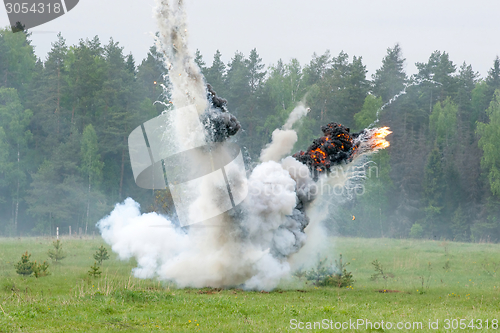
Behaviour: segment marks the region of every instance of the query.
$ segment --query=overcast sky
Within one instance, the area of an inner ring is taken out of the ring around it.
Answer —
[[[342,50],[351,56],[361,56],[371,75],[379,67],[388,47],[400,42],[407,63],[406,72],[411,74],[415,72],[414,62],[426,62],[433,50],[447,51],[455,64],[460,65],[465,61],[484,77],[496,56],[500,54],[500,43],[499,0],[412,0],[342,0],[245,0],[186,0],[189,19],[190,45],[193,50],[200,49],[207,63],[211,64],[215,50],[220,49],[226,64],[237,50],[247,55],[255,47],[266,65],[274,63],[281,58],[286,62],[295,57],[304,65],[310,61],[313,51],[322,55],[328,48],[335,56]],[[80,38],[91,38],[97,34],[105,44],[111,36],[124,47],[127,54],[132,52],[138,65],[154,42],[152,36],[157,29],[151,15],[155,0],[80,0],[79,4],[65,15],[53,21],[32,29],[36,54],[44,60],[59,30],[69,45],[76,44]],[[0,10],[0,26],[9,25],[6,10],[3,6]]]

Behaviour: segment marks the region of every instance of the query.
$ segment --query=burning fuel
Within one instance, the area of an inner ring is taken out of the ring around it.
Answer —
[[[300,162],[308,166],[315,180],[317,180],[320,174],[324,173],[328,174],[333,166],[352,161],[353,158],[360,154],[389,147],[389,142],[385,140],[386,136],[392,133],[388,127],[370,129],[366,129],[359,133],[350,134],[350,129],[340,124],[333,122],[322,127],[323,136],[313,141],[313,144],[305,151],[301,151],[292,155]]]

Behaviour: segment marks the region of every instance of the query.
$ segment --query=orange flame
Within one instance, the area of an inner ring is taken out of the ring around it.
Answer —
[[[385,140],[385,137],[392,133],[393,132],[389,130],[389,127],[383,127],[378,129],[374,132],[372,136],[373,142],[373,149],[384,149],[390,146],[389,142]]]

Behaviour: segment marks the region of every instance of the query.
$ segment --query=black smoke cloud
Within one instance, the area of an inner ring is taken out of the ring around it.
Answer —
[[[350,158],[357,147],[353,140],[361,134],[357,133],[351,134],[349,128],[337,123],[333,122],[321,127],[324,136],[314,140],[312,145],[305,151],[299,151],[292,156],[302,163],[308,166],[316,181],[321,173],[328,173],[333,166],[349,161]]]
[[[233,136],[241,129],[241,125],[235,116],[228,112],[227,104],[227,100],[218,96],[210,84],[207,84],[207,98],[209,102],[209,108],[201,115],[201,121],[206,131],[208,141],[213,142],[224,142],[228,137]]]

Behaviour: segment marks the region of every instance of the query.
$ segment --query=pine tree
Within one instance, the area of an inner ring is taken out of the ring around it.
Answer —
[[[16,273],[20,275],[27,276],[31,275],[33,272],[33,265],[30,261],[31,254],[30,254],[26,251],[22,256],[20,261],[15,265]]]
[[[100,276],[102,273],[100,266],[97,265],[97,262],[95,262],[93,266],[90,266],[90,270],[88,271],[88,275],[95,278]]]
[[[492,92],[493,93],[496,89],[500,89],[500,57],[499,59],[498,55],[494,61],[493,67],[488,71],[488,75],[486,79],[486,83],[490,88]]]
[[[66,257],[66,255],[62,248],[62,244],[59,239],[58,240],[53,242],[52,245],[53,245],[53,249],[49,249],[48,254],[49,258],[55,262],[57,263]]]
[[[34,261],[32,264],[32,268],[35,278],[37,278],[45,276],[50,275],[50,273],[48,270],[49,265],[48,265],[45,260],[43,263],[37,263],[37,261]]]
[[[239,114],[238,109],[245,109],[245,102],[250,94],[250,83],[249,85],[250,74],[246,63],[247,61],[242,52],[236,52],[234,56],[229,63],[226,78],[227,93],[224,97],[228,99],[229,103],[231,103],[233,112],[238,116]]]
[[[387,54],[382,61],[382,67],[376,71],[376,73],[372,76],[373,82],[373,93],[377,96],[382,97],[382,101],[386,103],[393,97],[401,91],[402,91],[407,80],[406,74],[404,71],[404,63],[406,59],[402,57],[402,51],[400,45],[396,44],[393,48],[387,48]]]
[[[354,56],[350,64],[349,57],[345,52],[340,52],[338,56],[333,58],[331,68],[325,76],[324,79],[317,83],[319,91],[316,102],[310,105],[311,109],[321,110],[320,121],[325,122],[335,121],[341,123],[350,127],[354,125],[354,114],[358,113],[362,108],[369,89],[369,85],[366,76],[367,71],[365,66],[362,62],[362,58]]]
[[[251,50],[249,57],[246,61],[247,66],[249,74],[249,83],[251,92],[254,93],[261,87],[264,78],[267,72],[263,70],[265,66],[262,62],[262,58],[258,54],[255,48]]]
[[[50,160],[45,160],[40,166],[36,172],[32,174],[33,181],[26,197],[28,205],[28,212],[37,219],[35,227],[37,232],[44,233],[51,232],[56,224],[61,227],[69,225],[75,221],[80,221],[85,214],[85,211],[82,202],[86,202],[87,194],[86,182],[80,175],[81,173],[79,168],[80,160],[81,137],[74,127],[72,133],[65,141],[53,149]]]
[[[426,231],[435,237],[441,236],[442,231],[442,223],[441,214],[444,206],[443,201],[443,194],[445,185],[444,180],[444,174],[441,161],[441,153],[439,148],[435,147],[429,156],[425,170],[425,176],[423,181],[424,189],[424,201],[426,204],[424,210],[426,214]]]
[[[444,101],[448,97],[455,98],[457,91],[457,78],[453,75],[456,71],[456,67],[450,59],[448,53],[444,52],[436,51],[431,54],[427,63],[416,63],[416,66],[419,71],[415,79],[423,79],[435,81],[437,84],[430,82],[423,84],[422,86],[432,87],[433,97],[431,106],[437,101]]]
[[[105,76],[105,60],[103,56],[104,51],[97,36],[92,40],[80,40],[78,45],[69,49],[66,63],[69,70],[68,75],[68,85],[66,93],[68,103],[72,109],[71,111],[70,122],[75,125],[77,130],[81,133],[86,125],[90,123],[97,123],[101,115],[102,100],[100,96],[102,93]]]
[[[0,204],[6,202],[7,198],[7,194],[5,190],[4,190],[8,184],[6,177],[8,173],[10,164],[9,161],[9,147],[6,139],[6,135],[4,129],[0,125]]]
[[[477,119],[474,119],[473,115],[472,100],[472,92],[476,86],[479,77],[479,73],[473,71],[472,66],[468,65],[464,62],[460,68],[460,72],[458,76],[458,89],[457,94],[456,101],[458,108],[459,116],[462,122],[471,129]]]
[[[500,90],[496,90],[494,97],[490,104],[490,106],[486,112],[487,112],[489,119],[489,123],[478,123],[476,132],[481,137],[478,145],[483,151],[483,155],[481,161],[481,165],[487,172],[488,179],[491,192],[494,196],[500,197],[500,151],[498,148],[498,144],[500,136]]]
[[[214,58],[211,67],[207,68],[206,73],[204,73],[207,83],[211,84],[215,91],[217,91],[218,95],[227,98],[227,91],[225,81],[226,83],[226,66],[222,60],[222,55],[218,49],[214,56]]]
[[[332,61],[332,57],[328,49],[323,55],[319,56],[315,53],[313,53],[312,59],[308,65],[304,69],[305,80],[308,86],[311,86],[321,81],[327,74],[331,69]]]
[[[31,80],[36,61],[36,58],[34,54],[33,46],[30,45],[27,34],[23,33],[14,33],[7,28],[0,30],[0,87],[15,88],[23,99],[27,93],[28,84]]]
[[[102,192],[118,200],[123,200],[126,185],[134,183],[130,168],[126,168],[128,159],[128,135],[135,128],[156,115],[151,104],[147,107],[147,111],[143,112],[144,95],[136,94],[136,91],[140,91],[140,84],[128,67],[123,54],[123,47],[111,40],[104,48],[105,60],[105,79],[99,97],[103,104],[102,115],[100,122],[95,124],[95,130],[99,138],[99,149],[104,165],[102,169],[103,175]]]
[[[195,53],[195,58],[194,60],[195,62],[199,67],[203,74],[206,70],[206,64],[203,60],[203,57],[199,49],[197,49]]]
[[[68,73],[66,68],[68,52],[68,48],[64,39],[61,34],[58,34],[58,40],[52,44],[52,47],[44,64],[36,65],[42,69],[35,72],[30,89],[32,92],[27,101],[28,105],[33,111],[31,126],[33,130],[34,139],[38,146],[37,153],[43,156],[51,155],[52,149],[62,141],[69,135],[69,125],[71,118],[71,114],[66,104],[66,94],[68,90]]]
[[[102,245],[101,246],[96,252],[93,256],[99,265],[102,265],[102,262],[109,259],[109,255],[106,248]]]
[[[434,107],[432,112],[429,118],[429,127],[432,133],[435,137],[436,142],[440,145],[448,146],[454,143],[452,140],[454,135],[457,131],[457,117],[458,109],[455,103],[453,103],[449,97],[443,102],[437,102]]]
[[[2,189],[11,195],[9,198],[12,203],[11,212],[14,233],[17,232],[19,217],[19,208],[24,196],[24,193],[28,184],[28,168],[26,164],[28,152],[28,144],[32,138],[32,134],[28,127],[32,112],[24,109],[16,89],[12,88],[0,88],[0,123],[4,132],[4,143],[8,145],[8,155],[3,156],[8,157],[4,165],[4,171],[8,186],[8,188]]]
[[[164,90],[162,86],[168,86],[167,74],[168,72],[163,54],[157,51],[156,46],[152,46],[149,51],[146,59],[144,59],[137,69],[137,80],[141,88],[142,94],[147,101],[142,101],[154,110],[153,114],[149,113],[144,115],[145,119],[144,121],[148,120],[153,117],[158,115],[168,107],[164,106],[169,104],[170,97]],[[152,106],[155,101],[159,102]]]
[[[86,126],[82,135],[80,153],[82,161],[80,168],[83,176],[88,180],[87,184],[88,186],[86,208],[85,235],[87,232],[90,214],[91,194],[92,189],[98,186],[102,178],[102,171],[104,164],[100,159],[99,149],[96,134],[93,126],[90,124]]]

